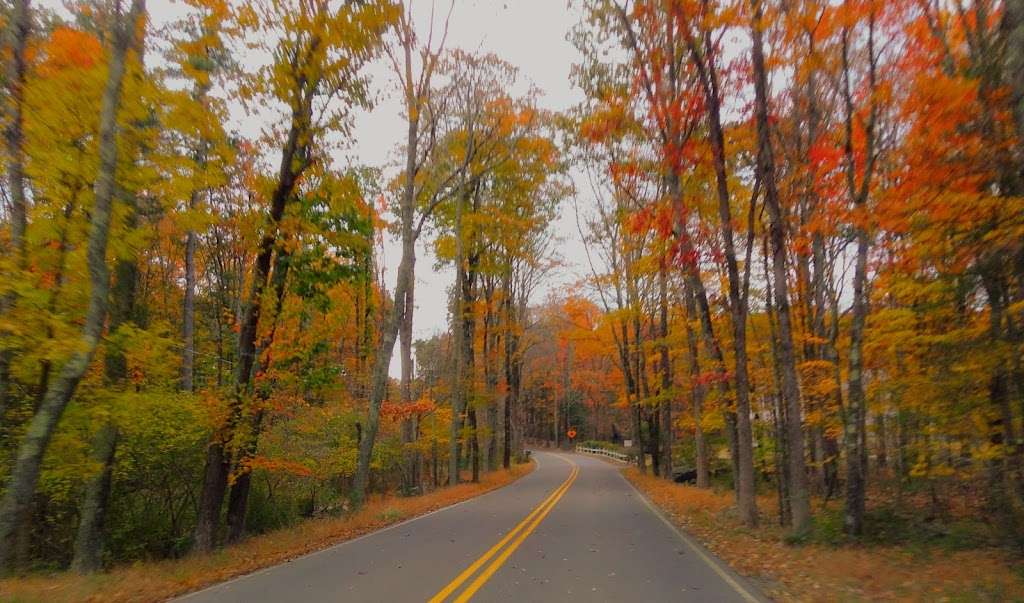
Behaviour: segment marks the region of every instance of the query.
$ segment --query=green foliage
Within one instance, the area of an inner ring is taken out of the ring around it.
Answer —
[[[1003,536],[996,533],[992,526],[975,518],[944,518],[891,504],[887,504],[870,509],[865,517],[865,533],[862,538],[853,539],[844,532],[844,510],[835,504],[816,513],[812,529],[805,538],[787,542],[791,544],[814,543],[836,546],[843,546],[854,542],[871,546],[904,547],[923,555],[981,548],[1003,544]]]
[[[368,278],[366,258],[372,254],[373,225],[370,210],[363,202],[358,178],[352,175],[339,179],[332,177],[323,179],[316,190],[301,197],[293,209],[303,228],[297,244],[285,247],[297,247],[289,250],[290,279],[292,291],[324,313],[330,308],[329,290],[340,283]]]
[[[399,510],[389,507],[380,514],[380,518],[384,521],[390,523],[398,520],[403,516]]]
[[[609,442],[594,440],[588,440],[577,443],[580,446],[590,448],[594,448],[618,452],[625,452],[626,450],[623,446]]]

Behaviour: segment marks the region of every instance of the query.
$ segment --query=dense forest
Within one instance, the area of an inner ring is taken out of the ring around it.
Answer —
[[[702,488],[724,473],[735,491],[738,516],[748,527],[770,518],[790,527],[797,540],[812,528],[814,501],[843,500],[842,530],[854,538],[864,534],[867,500],[882,490],[937,518],[965,505],[1018,545],[1024,541],[1024,381],[1021,326],[1024,291],[1024,2],[977,0],[733,2],[585,1],[583,21],[570,35],[582,58],[572,71],[587,100],[565,118],[571,125],[567,153],[586,173],[594,206],[578,210],[580,231],[588,247],[592,271],[577,293],[543,310],[559,339],[565,374],[549,370],[546,382],[562,391],[552,410],[538,415],[537,433],[559,434],[574,419],[585,437],[605,440],[621,432],[642,447],[636,463],[668,478],[680,467]],[[758,492],[776,492],[777,507],[758,509]],[[610,384],[609,358],[618,370]],[[603,382],[606,395],[590,390]]]
[[[2,10],[3,163],[0,271],[0,572],[71,568],[86,574],[119,563],[199,554],[313,517],[346,515],[380,492],[417,496],[520,463],[529,447],[588,445],[622,449],[645,473],[735,492],[735,514],[747,527],[770,521],[788,526],[794,543],[809,534],[829,500],[842,506],[842,531],[854,541],[870,535],[872,508],[894,497],[938,517],[953,511],[987,519],[1012,546],[1024,544],[1024,0],[576,0],[580,21],[567,35],[578,54],[570,78],[582,101],[567,111],[550,111],[519,69],[499,56],[449,44],[448,19],[460,3],[437,2],[425,28],[408,3],[385,0],[183,0],[182,19],[155,27],[144,0],[73,0],[62,10],[25,0],[5,0]],[[386,167],[351,161],[355,115],[371,110],[382,89],[400,98],[403,135]],[[415,307],[422,296],[444,298],[448,330],[414,341]],[[551,286],[566,268],[560,249],[581,244],[588,260],[572,287]],[[444,269],[454,277],[445,291],[416,290],[418,272]],[[383,263],[386,240],[401,249],[395,267]],[[572,215],[578,232],[559,232],[555,224]],[[401,375],[388,374],[397,353]]]
[[[442,25],[434,37],[414,32],[408,14],[391,2],[189,2],[187,18],[162,31],[148,27],[144,2],[73,2],[69,17],[20,0],[6,7],[3,276],[0,372],[4,496],[0,517],[0,562],[11,568],[55,563],[93,571],[107,561],[177,556],[359,504],[370,490],[422,491],[460,478],[447,459],[471,458],[473,481],[520,451],[495,403],[498,380],[516,379],[519,367],[516,333],[536,267],[546,258],[542,235],[565,191],[561,154],[551,141],[554,122],[531,98],[508,95],[517,71],[497,57],[444,49]],[[423,370],[413,383],[411,330],[416,239],[429,232],[439,262],[461,266],[453,295],[465,381],[486,371],[489,398],[446,386],[443,393]],[[404,95],[409,139],[395,142],[405,160],[392,177],[375,168],[336,162],[356,111],[368,108],[373,94],[365,70],[371,61],[387,61]],[[405,250],[392,294],[385,288],[379,254],[386,236],[400,237]],[[255,138],[224,129],[228,113],[243,110],[265,125]],[[389,383],[389,361],[399,339],[403,378]],[[476,339],[487,340],[486,363],[473,370]]]

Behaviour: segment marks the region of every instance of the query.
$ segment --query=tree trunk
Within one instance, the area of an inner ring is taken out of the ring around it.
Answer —
[[[519,301],[516,297],[514,289],[512,269],[508,268],[510,273],[506,275],[504,284],[505,324],[504,350],[505,354],[504,366],[507,392],[503,410],[504,414],[503,425],[504,434],[502,466],[507,469],[511,467],[511,459],[516,446],[516,437],[514,426],[519,400],[521,377],[521,352],[519,348],[520,337],[519,332],[524,312],[519,311]]]
[[[137,21],[144,16],[145,0],[133,0],[129,14],[116,20],[107,80],[102,97],[99,133],[99,168],[96,179],[87,248],[87,263],[90,280],[89,303],[79,343],[49,385],[42,403],[32,419],[27,432],[20,446],[0,509],[0,572],[8,570],[12,537],[28,512],[38,480],[43,457],[59,420],[91,362],[102,333],[106,316],[109,279],[106,255],[114,193],[116,188],[117,148],[117,115],[120,103],[128,49],[133,45]]]
[[[409,284],[406,294],[404,312],[399,334],[400,340],[401,368],[400,396],[403,407],[409,407],[413,401],[412,386],[413,372],[412,347],[414,295],[415,280]],[[403,418],[401,431],[403,446],[403,489],[408,496],[418,482],[417,468],[418,464],[418,454],[412,449],[415,438],[414,426],[412,417]]]
[[[415,243],[412,232],[413,210],[413,199],[411,193],[403,202],[401,211],[403,235],[402,260],[399,265],[393,305],[387,312],[383,322],[380,339],[375,353],[369,404],[364,435],[360,442],[356,472],[354,478],[351,499],[355,506],[361,506],[365,499],[373,448],[379,425],[380,407],[385,398],[388,379],[388,370],[401,323],[404,317],[407,292],[414,278],[413,266],[415,259]]]
[[[186,235],[185,254],[185,287],[182,311],[183,311],[182,324],[182,375],[181,386],[183,391],[190,392],[194,391],[195,323],[195,255],[197,244],[197,236],[193,231],[189,230]],[[196,194],[194,192],[190,200],[190,207],[194,206]]]
[[[101,465],[100,473],[91,479],[86,488],[75,545],[72,569],[81,574],[93,573],[102,569],[102,560],[104,527],[112,481],[113,465],[118,437],[118,430],[112,422],[106,422],[97,434],[93,444],[93,460]]]
[[[1016,430],[1014,414],[1010,402],[1010,375],[1005,358],[999,358],[992,370],[989,380],[989,395],[994,417],[990,422],[991,433],[990,441],[994,446],[1003,450],[1001,457],[991,460],[992,481],[991,488],[992,507],[1002,512],[1009,526],[1019,525],[1024,517],[1024,455]],[[990,309],[989,335],[994,347],[998,349],[1006,347],[1003,323],[1007,313],[1006,285],[988,271],[982,278]]]
[[[251,491],[252,470],[249,464],[257,449],[259,435],[261,431],[265,413],[260,409],[251,419],[251,431],[235,466],[235,478],[229,493],[226,519],[227,525],[227,543],[235,543],[240,541],[245,531],[248,501]]]
[[[847,475],[844,526],[848,534],[858,536],[862,534],[865,504],[866,468],[862,463],[865,452],[862,447],[866,429],[866,404],[863,380],[863,348],[864,330],[867,313],[866,285],[868,240],[863,228],[858,228],[856,236],[857,244],[856,266],[853,282],[853,308],[850,340],[848,390],[848,400],[846,409],[844,442],[846,451]]]
[[[486,466],[488,471],[497,470],[498,460],[498,418],[497,395],[498,366],[496,366],[498,358],[497,353],[498,337],[496,319],[496,314],[493,307],[494,302],[495,282],[491,279],[487,279],[484,290],[486,312],[483,323],[483,364],[487,406],[486,412],[487,428]]]
[[[1004,38],[1004,45],[1003,77],[1011,92],[1012,109],[1017,129],[1018,151],[1018,163],[1024,159],[1024,0],[1004,0],[1003,17],[1000,25]]]
[[[208,552],[216,546],[218,528],[220,524],[221,509],[224,497],[227,490],[227,479],[230,469],[230,459],[227,457],[223,442],[217,441],[211,441],[207,446],[203,483],[197,509],[197,518],[193,533],[193,550],[199,552]]]
[[[855,536],[862,535],[865,507],[865,494],[867,473],[866,426],[867,405],[864,385],[863,348],[865,324],[868,312],[867,273],[867,260],[871,242],[866,227],[859,221],[854,226],[857,249],[854,277],[848,375],[848,399],[845,411],[844,440],[847,466],[846,501],[844,519],[846,533]],[[875,79],[874,16],[872,12],[868,36],[869,85],[872,94],[871,111],[864,133],[867,159],[861,184],[856,182],[856,163],[854,153],[854,109],[850,78],[851,67],[849,61],[849,29],[843,29],[842,36],[843,95],[846,112],[845,119],[845,151],[847,194],[856,212],[862,212],[866,205],[874,161],[874,125],[876,110],[874,103]],[[854,219],[865,220],[867,216],[857,215]]]
[[[452,397],[452,412],[450,434],[449,485],[458,484],[460,480],[459,469],[460,436],[462,417],[466,404],[465,377],[464,373],[465,361],[463,357],[465,353],[465,322],[463,318],[466,311],[464,307],[465,272],[463,268],[464,256],[464,245],[462,228],[465,194],[459,194],[456,199],[455,222],[456,253],[455,260],[456,282],[452,300],[452,315],[454,362],[454,373]]]
[[[251,489],[251,461],[258,449],[258,443],[265,417],[265,411],[262,405],[266,400],[267,392],[261,391],[256,393],[257,407],[250,419],[248,433],[237,434],[242,436],[241,443],[234,464],[234,482],[230,490],[227,513],[228,543],[238,542],[244,534],[248,502]],[[285,297],[287,280],[291,265],[289,252],[281,248],[275,256],[271,279],[275,303],[269,316],[271,327],[270,332],[260,347],[267,348],[273,344],[282,305]],[[271,358],[265,354],[259,365],[258,373],[266,373],[270,366]]]
[[[710,484],[709,467],[706,442],[702,425],[703,406],[705,391],[701,378],[698,338],[691,324],[697,313],[696,304],[689,286],[685,286],[684,290],[687,318],[686,329],[688,352],[690,360],[689,368],[692,392],[693,417],[695,422],[695,435],[694,439],[695,455],[696,486],[700,488],[707,488]]]
[[[515,347],[513,330],[514,326],[514,320],[512,315],[514,304],[512,297],[511,274],[506,274],[503,285],[504,291],[503,303],[504,307],[504,367],[506,387],[505,398],[503,406],[503,438],[502,465],[504,469],[509,469],[511,465],[512,435],[512,418],[515,402],[516,388],[514,384],[514,375],[513,356]]]
[[[477,281],[479,274],[480,253],[471,247],[472,251],[467,256],[466,274],[462,281],[462,290],[461,315],[463,323],[462,339],[463,351],[460,358],[464,368],[463,378],[460,386],[464,388],[466,414],[469,427],[469,449],[471,468],[471,478],[473,483],[479,483],[480,467],[479,421],[477,410],[477,398],[475,394],[476,374],[475,344],[476,336],[476,318],[475,305],[477,298]],[[479,212],[479,196],[477,192],[473,197],[473,213]]]
[[[779,328],[779,347],[782,376],[781,392],[787,412],[787,444],[789,448],[790,480],[790,494],[794,535],[803,535],[810,529],[811,513],[807,481],[801,401],[795,359],[787,275],[786,226],[777,188],[768,109],[767,75],[763,49],[762,0],[751,0],[752,15],[752,59],[755,90],[755,116],[758,144],[758,166],[764,192],[765,202],[771,221],[769,232],[772,245],[771,254]]]
[[[707,64],[702,80],[708,105],[710,135],[716,175],[716,188],[721,236],[723,241],[728,278],[729,307],[733,334],[734,378],[736,393],[736,429],[737,505],[742,522],[748,526],[756,526],[758,519],[753,458],[753,441],[749,392],[748,357],[746,339],[747,298],[742,292],[734,241],[726,160],[725,142],[720,115],[721,102],[717,74],[713,64]],[[713,57],[714,53],[709,40],[705,46],[705,56]]]
[[[672,367],[668,343],[669,331],[667,273],[667,259],[663,258],[659,265],[659,291],[660,303],[659,314],[661,346],[660,357],[662,380],[661,384],[662,394],[660,405],[659,432],[661,437],[660,448],[662,456],[661,464],[662,476],[668,480],[673,480],[673,457],[672,452],[673,440],[672,417],[672,401],[674,397]]]
[[[404,86],[407,120],[406,161],[403,187],[403,243],[407,234],[411,236],[412,222],[416,193],[417,160],[419,151],[419,107],[422,101],[418,94],[420,90],[414,88],[412,54],[415,37],[410,23],[403,11],[403,18],[398,31],[404,59],[404,72],[401,76]],[[401,306],[399,333],[401,373],[400,395],[403,406],[412,404],[412,383],[413,377],[412,342],[415,302],[415,250],[413,241],[412,253],[407,259],[404,255],[405,249],[403,244],[403,260],[407,260],[410,275],[403,298],[395,301]],[[402,425],[403,457],[403,487],[408,494],[418,481],[417,469],[419,461],[418,454],[411,450],[415,436],[414,427],[411,417],[404,420]],[[429,72],[427,72],[422,84],[429,85]],[[423,65],[425,71],[432,68],[432,64]],[[405,223],[407,205],[409,211],[408,215],[409,223]]]
[[[119,430],[112,418],[107,417],[94,438],[92,456],[100,465],[100,472],[87,483],[75,544],[75,556],[72,563],[72,568],[82,574],[98,571],[101,567],[104,542],[104,519],[107,512],[113,467]],[[144,327],[144,321],[139,314],[136,303],[139,280],[139,271],[136,257],[118,259],[111,296],[109,331],[114,334],[124,323],[132,323],[139,327]],[[119,389],[127,386],[127,362],[122,350],[107,347],[105,358],[105,375],[108,386]],[[131,197],[128,227],[134,229],[137,225],[137,199]]]
[[[790,465],[788,461],[789,448],[787,444],[787,410],[782,398],[781,389],[783,377],[780,360],[777,318],[775,311],[773,291],[768,259],[770,255],[767,250],[768,244],[765,240],[763,256],[764,260],[766,313],[768,318],[770,344],[772,353],[773,389],[770,395],[772,399],[776,446],[776,455],[779,525],[784,526],[792,524],[792,517],[789,492],[791,480]]]
[[[288,137],[282,150],[277,182],[271,196],[270,208],[259,250],[253,269],[252,284],[241,322],[238,347],[238,358],[234,376],[235,386],[225,423],[215,432],[208,445],[204,476],[204,486],[201,493],[193,544],[196,551],[209,551],[216,543],[216,534],[230,470],[231,460],[227,449],[243,419],[245,398],[250,395],[256,354],[257,334],[262,312],[263,293],[270,277],[271,263],[277,243],[278,229],[301,173],[309,165],[308,148],[308,133],[312,107],[306,102],[301,109],[293,113]]]
[[[404,324],[412,325],[416,251],[415,244],[417,234],[414,225],[417,192],[415,187],[420,140],[419,120],[430,90],[431,77],[441,49],[425,48],[422,54],[421,72],[418,79],[414,81],[413,70],[413,48],[417,39],[404,8],[398,31],[404,60],[400,75],[403,85],[407,122],[407,133],[405,178],[400,209],[402,256],[398,271],[393,304],[384,319],[379,342],[376,351],[367,419],[367,434],[360,444],[351,500],[356,506],[360,506],[365,498],[373,449],[379,424],[380,407],[386,393],[389,365],[398,333]]]
[[[26,52],[31,25],[30,0],[15,0],[9,15],[10,21],[5,42],[10,54],[5,70],[7,94],[7,122],[4,134],[5,149],[7,155],[6,178],[11,227],[11,250],[15,257],[15,266],[19,271],[24,268],[27,258],[26,249],[27,211],[24,174],[23,131],[24,117],[24,91],[27,67]],[[10,366],[12,350],[4,349],[0,351],[0,427],[2,427],[9,403],[10,389]],[[7,294],[0,301],[0,316],[9,311],[15,302],[14,294]]]

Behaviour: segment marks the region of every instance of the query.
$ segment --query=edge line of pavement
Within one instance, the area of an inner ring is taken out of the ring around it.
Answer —
[[[666,516],[664,512],[620,472],[617,472],[620,478],[627,483],[649,510],[662,522],[702,560],[709,566],[748,603],[761,603],[771,600],[763,595],[755,594],[750,587],[741,583],[744,579],[734,574],[734,570],[724,566],[724,562],[720,561],[704,550],[703,546],[697,543]]]

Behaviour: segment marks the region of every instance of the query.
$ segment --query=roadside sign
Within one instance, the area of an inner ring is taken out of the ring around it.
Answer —
[[[573,439],[576,437],[577,433],[575,429],[574,428],[570,428],[567,432],[567,434],[568,438]]]

